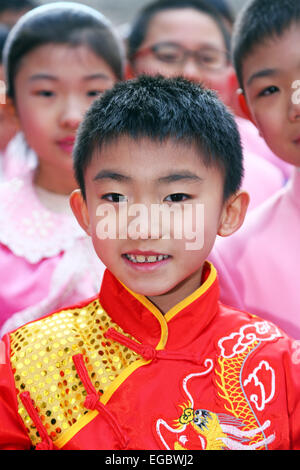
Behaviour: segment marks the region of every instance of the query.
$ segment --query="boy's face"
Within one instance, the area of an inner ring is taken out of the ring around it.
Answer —
[[[221,229],[227,215],[227,203],[223,203],[223,190],[224,184],[222,172],[214,167],[209,168],[205,166],[198,151],[192,147],[168,140],[162,144],[145,139],[135,141],[126,137],[122,137],[105,146],[98,156],[96,151],[85,175],[86,197],[86,204],[82,201],[78,204],[80,193],[75,191],[71,198],[71,204],[78,221],[91,236],[98,256],[111,272],[130,289],[137,293],[147,296],[158,303],[164,295],[172,293],[173,305],[200,286],[202,267],[212,248],[217,234]],[[162,219],[156,218],[155,210],[163,206],[166,210]],[[100,239],[103,230],[111,235],[106,239]],[[170,225],[167,221],[170,208],[175,212],[170,217]],[[122,213],[122,220],[118,219]]]
[[[250,112],[262,136],[276,155],[287,162],[300,167],[300,82],[296,82],[300,80],[300,25],[294,25],[280,37],[270,40],[260,45],[245,59],[243,67],[243,78],[245,94]]]
[[[202,82],[208,87],[218,92],[222,100],[229,105],[232,98],[232,78],[234,74],[232,66],[228,64],[225,52],[226,48],[223,36],[217,25],[209,15],[200,12],[191,8],[165,10],[157,13],[150,22],[148,30],[139,52],[133,64],[135,74],[140,75],[144,73],[152,75],[160,74],[167,77],[182,76],[196,82]],[[176,45],[189,51],[200,51],[203,57],[202,66],[196,62],[195,58],[191,56],[184,61],[175,63],[169,59],[174,55],[173,46],[164,47],[159,55],[150,52],[151,46],[161,47],[166,44]],[[223,65],[215,69],[211,66],[213,62],[223,63]]]

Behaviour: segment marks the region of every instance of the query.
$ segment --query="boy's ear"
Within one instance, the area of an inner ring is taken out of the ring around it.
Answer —
[[[90,228],[90,224],[89,215],[86,203],[83,197],[80,189],[76,189],[71,193],[70,198],[70,205],[75,216],[79,224],[82,228],[89,236],[91,235]]]
[[[250,111],[244,94],[242,90],[238,88],[237,92],[239,105],[242,111],[247,118],[254,124],[255,124]]]
[[[232,235],[235,232],[241,227],[244,221],[249,203],[250,199],[248,193],[242,190],[241,190],[236,193],[228,198],[224,205],[219,226],[218,235],[225,237]]]
[[[125,66],[125,80],[129,80],[135,78],[135,75],[132,67],[130,63],[128,61]]]

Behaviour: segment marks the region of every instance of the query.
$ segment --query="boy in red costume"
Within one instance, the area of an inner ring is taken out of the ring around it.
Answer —
[[[181,79],[142,77],[137,80],[119,84],[92,105],[78,133],[74,156],[74,167],[80,188],[71,195],[71,205],[78,222],[92,238],[96,253],[107,266],[99,295],[81,304],[54,313],[20,328],[4,337],[6,353],[0,371],[0,448],[7,449],[143,449],[300,449],[300,362],[298,346],[274,325],[251,315],[220,304],[217,275],[213,266],[206,261],[217,235],[228,236],[241,226],[248,204],[248,194],[239,190],[242,174],[242,154],[238,132],[232,116],[211,91]],[[153,209],[162,210],[160,219]],[[172,223],[166,224],[168,214]]]

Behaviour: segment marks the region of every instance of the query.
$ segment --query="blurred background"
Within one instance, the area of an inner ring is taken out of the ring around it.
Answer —
[[[77,3],[82,3],[93,7],[99,10],[113,22],[116,26],[120,26],[127,23],[131,21],[139,9],[150,2],[150,0],[81,0]],[[232,9],[233,12],[235,13],[242,7],[246,0],[228,0],[228,3]],[[58,0],[40,0],[40,3],[50,3]]]

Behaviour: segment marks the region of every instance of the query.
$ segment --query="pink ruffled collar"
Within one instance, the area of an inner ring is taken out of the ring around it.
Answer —
[[[78,224],[74,216],[52,212],[43,206],[37,196],[32,181],[33,173],[31,172],[21,177],[12,179],[1,184],[0,189],[0,242],[9,248],[14,254],[25,258],[31,263],[38,263],[41,259],[52,257],[72,247],[77,239],[88,237]]]

